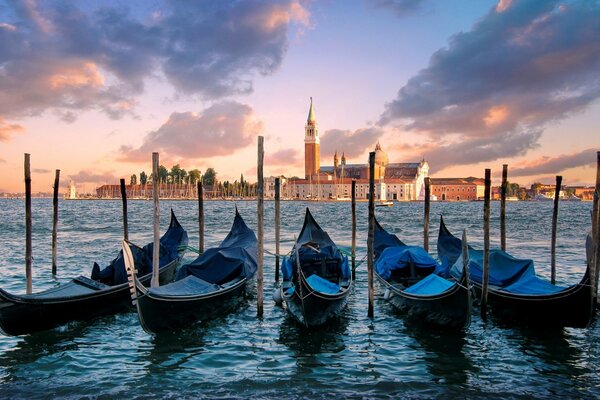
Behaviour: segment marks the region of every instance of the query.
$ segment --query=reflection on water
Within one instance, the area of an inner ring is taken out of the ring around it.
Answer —
[[[433,378],[433,381],[437,384],[462,385],[467,383],[469,376],[477,373],[477,369],[463,351],[464,346],[467,343],[464,332],[458,332],[429,329],[425,327],[410,325],[406,325],[405,331],[399,333],[408,335],[414,339],[425,353],[422,357],[426,364],[427,369]]]

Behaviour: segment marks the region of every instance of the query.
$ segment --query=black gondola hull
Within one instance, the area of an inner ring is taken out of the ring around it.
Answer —
[[[302,285],[303,300],[299,295],[297,288],[292,295],[286,296],[282,292],[282,297],[286,302],[286,307],[289,314],[294,319],[300,324],[307,327],[311,327],[323,325],[330,320],[339,317],[348,303],[348,298],[352,288],[352,284],[341,293],[334,295],[329,295],[316,292],[307,286],[304,279],[301,279]]]
[[[127,282],[93,292],[86,295],[47,299],[38,299],[10,294],[0,289],[0,329],[5,335],[16,336],[51,329],[70,322],[91,320],[100,316],[110,315],[131,309],[131,298]],[[173,279],[179,260],[175,260],[160,269],[160,280],[166,283]],[[148,274],[140,279],[145,285],[150,283],[151,274]]]
[[[564,291],[550,295],[538,296],[519,295],[492,289],[488,290],[488,304],[494,317],[505,322],[514,322],[531,327],[548,328],[556,328],[565,327],[584,328],[588,326],[593,318],[594,306],[592,299],[592,290],[586,272],[586,277],[580,284],[572,286]],[[477,298],[481,298],[481,286],[474,282]]]
[[[154,296],[150,294],[145,294],[137,287],[137,309],[140,322],[144,330],[149,333],[156,333],[173,330],[183,327],[187,327],[195,323],[210,320],[234,310],[240,303],[246,290],[247,280],[228,289],[202,296],[192,296],[185,298]]]
[[[470,291],[466,286],[464,280],[457,285],[439,295],[425,296],[410,296],[402,291],[395,288],[388,282],[376,274],[378,280],[382,288],[386,290],[386,301],[403,314],[407,321],[414,323],[446,329],[453,330],[461,330],[465,329],[470,325],[471,319],[472,299]]]

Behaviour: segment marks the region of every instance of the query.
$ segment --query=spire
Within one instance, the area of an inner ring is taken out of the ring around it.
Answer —
[[[341,165],[345,165],[346,163],[345,153],[343,152],[342,151],[341,161]]]
[[[310,98],[310,107],[308,116],[307,121],[308,123],[315,122],[316,120],[313,107],[313,101],[311,96]]]
[[[380,150],[381,150],[381,146],[379,142],[378,140],[375,148],[375,151]]]

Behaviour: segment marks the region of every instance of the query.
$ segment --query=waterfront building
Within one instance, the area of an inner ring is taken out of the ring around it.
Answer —
[[[357,199],[368,199],[369,164],[347,164],[344,151],[339,159],[337,150],[333,157],[333,166],[321,166],[320,153],[320,141],[317,122],[312,97],[305,127],[305,174],[304,179],[288,179],[286,183],[282,185],[282,192],[288,193],[288,197],[299,199],[312,199],[317,200],[336,199],[345,200],[351,198],[351,180],[356,180]],[[375,147],[375,195],[378,200],[393,200],[406,201],[417,200],[423,197],[424,189],[424,181],[429,172],[429,164],[424,160],[412,163],[390,163],[387,154],[378,141]],[[343,142],[339,145],[343,149]]]
[[[485,192],[485,182],[482,178],[469,177],[467,178],[431,178],[431,193],[436,196],[438,200],[447,201],[454,201],[477,200],[483,199]]]

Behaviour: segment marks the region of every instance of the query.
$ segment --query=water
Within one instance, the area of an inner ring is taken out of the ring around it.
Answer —
[[[72,323],[47,332],[16,338],[0,336],[0,398],[231,398],[330,398],[483,397],[542,397],[557,396],[589,398],[600,396],[600,332],[596,322],[589,328],[543,332],[500,326],[493,321],[483,324],[476,314],[468,331],[463,334],[432,332],[406,324],[383,300],[377,300],[374,320],[367,319],[366,263],[357,270],[357,287],[341,320],[315,332],[300,328],[271,299],[274,286],[274,257],[265,257],[265,307],[263,320],[256,319],[255,295],[235,312],[216,320],[172,333],[153,336],[143,332],[134,313],[121,314],[83,323]],[[58,281],[51,278],[51,200],[33,199],[34,291],[51,287],[80,274],[88,275],[95,260],[104,266],[116,253],[122,233],[120,201],[60,201]],[[508,249],[518,255],[535,258],[539,274],[549,277],[551,203],[508,203]],[[585,268],[584,237],[590,226],[591,203],[561,203],[559,219],[557,282],[571,285],[579,281]],[[0,200],[0,285],[8,291],[24,293],[24,205],[22,200]],[[439,213],[443,212],[449,229],[458,234],[467,227],[470,244],[482,247],[483,203],[432,203],[432,252],[435,248]],[[422,244],[422,203],[408,203],[375,210],[382,225],[410,244]],[[351,231],[350,204],[309,203],[316,219],[340,246],[350,247]],[[206,245],[217,245],[231,227],[234,202],[206,202]],[[141,245],[151,241],[152,203],[132,200],[129,205],[130,238]],[[162,233],[168,225],[168,211],[171,206],[190,236],[190,245],[197,246],[197,207],[194,201],[162,201]],[[306,202],[282,202],[282,253],[288,252],[301,227]],[[358,260],[362,260],[366,252],[367,204],[358,204]],[[274,251],[273,202],[266,202],[265,249]],[[237,202],[241,214],[252,228],[256,227],[256,202]],[[499,246],[499,203],[492,203],[492,246]]]

